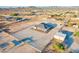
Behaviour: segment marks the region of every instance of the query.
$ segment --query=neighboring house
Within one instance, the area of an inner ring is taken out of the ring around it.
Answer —
[[[67,35],[61,32],[57,32],[54,36],[54,39],[56,39],[60,42],[63,42],[65,40],[66,36]]]
[[[40,24],[33,27],[33,29],[39,30],[45,32],[47,32],[52,29],[56,27],[57,25],[56,24],[48,23],[40,23]]]
[[[27,20],[28,21],[32,19],[26,18],[17,18],[16,21],[18,21],[18,22]]]
[[[16,18],[16,22],[17,20],[18,22],[23,20],[21,19],[23,18]]]
[[[10,20],[14,18],[11,16],[5,16],[6,20]]]
[[[78,24],[74,23],[73,22],[72,26],[77,29],[79,27]]]
[[[73,27],[77,29],[79,26],[77,25],[73,25]]]

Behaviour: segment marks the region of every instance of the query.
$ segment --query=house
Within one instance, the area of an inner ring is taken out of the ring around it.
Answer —
[[[18,21],[18,22],[27,20],[28,21],[32,19],[28,18],[17,18],[16,21]]]
[[[56,27],[57,25],[56,24],[48,23],[41,23],[37,25],[32,28],[38,30],[45,32],[47,32],[52,29]]]
[[[9,43],[2,43],[1,45],[0,43],[0,48],[4,48],[3,49],[7,48],[8,44]]]
[[[16,18],[16,21],[20,22],[21,20],[22,22],[22,18]]]
[[[67,35],[61,32],[57,32],[54,36],[54,39],[56,39],[60,42],[63,42],[65,40],[66,36]]]
[[[79,26],[77,25],[73,25],[73,27],[77,29]]]
[[[25,38],[19,41],[20,42],[24,42],[28,43],[33,42],[32,37],[27,37],[29,38]]]
[[[24,43],[16,40],[13,40],[12,43],[16,46],[20,46]]]
[[[5,16],[5,19],[9,21],[9,20],[13,20],[13,17],[11,16]]]

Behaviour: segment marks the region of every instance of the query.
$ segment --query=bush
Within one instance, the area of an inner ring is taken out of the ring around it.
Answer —
[[[75,36],[78,36],[79,38],[79,32],[77,32],[76,31]]]
[[[15,14],[11,14],[11,16],[18,16],[20,14],[17,13],[13,13]]]

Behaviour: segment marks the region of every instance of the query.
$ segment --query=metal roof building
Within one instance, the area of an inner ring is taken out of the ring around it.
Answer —
[[[47,32],[52,29],[56,27],[57,25],[56,24],[48,23],[40,23],[40,24],[35,26],[34,29],[39,30],[45,32]],[[35,29],[35,27],[36,27],[36,28]]]
[[[54,38],[61,41],[62,42],[65,40],[66,36],[67,35],[61,32],[57,32],[54,36]]]

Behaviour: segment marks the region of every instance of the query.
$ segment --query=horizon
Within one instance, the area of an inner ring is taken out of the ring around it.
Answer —
[[[30,7],[64,7],[68,8],[79,7],[79,6],[0,6],[0,8],[21,8],[25,7],[23,8]]]

